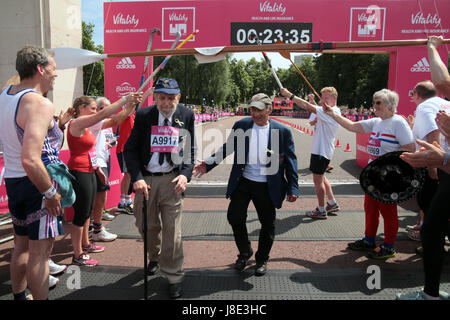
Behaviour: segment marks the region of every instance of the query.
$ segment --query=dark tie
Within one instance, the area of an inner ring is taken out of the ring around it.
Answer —
[[[160,152],[159,155],[159,165],[162,165],[164,161],[164,158],[166,158],[170,165],[170,153],[166,153]],[[164,124],[162,125],[167,126],[168,126],[168,120],[166,117],[164,120]]]

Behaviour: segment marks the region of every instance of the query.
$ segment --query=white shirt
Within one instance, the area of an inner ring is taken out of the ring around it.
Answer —
[[[406,145],[414,142],[413,134],[407,121],[401,116],[394,114],[393,116],[387,119],[383,120],[380,118],[376,118],[360,121],[360,123],[365,132],[371,132],[367,146],[367,150],[369,154],[369,163],[379,157],[389,152],[398,151],[400,146]]]
[[[152,172],[169,172],[173,170],[174,169],[174,165],[170,165],[167,161],[165,157],[162,165],[159,165],[159,152],[154,152],[147,166],[147,171]],[[161,113],[159,113],[158,122],[158,126],[164,126],[164,122],[165,118]],[[168,126],[172,126],[172,115],[168,118]]]
[[[31,89],[24,89],[14,94],[10,94],[11,86],[9,86],[3,90],[0,95],[0,107],[1,111],[0,122],[0,142],[2,145],[5,172],[4,177],[7,178],[14,178],[25,177],[27,175],[22,165],[22,159],[21,159],[23,131],[19,127],[16,121],[16,113],[21,99],[23,95],[29,92],[36,92]]]
[[[413,129],[414,138],[422,140],[431,132],[438,129],[436,122],[436,116],[440,109],[450,113],[450,102],[443,99],[439,97],[434,97],[429,99],[428,99],[418,105],[415,114],[415,119]],[[441,133],[441,138],[440,145],[449,152],[449,147],[445,138]],[[420,146],[416,144],[416,150],[420,149]]]
[[[249,148],[248,161],[245,166],[245,169],[243,173],[244,177],[250,180],[258,182],[267,182],[266,171],[266,165],[269,161],[267,153],[268,153],[268,143],[270,128],[269,130],[270,124],[264,126],[260,126],[254,123],[252,130],[249,142]]]
[[[97,158],[97,162],[100,167],[105,168],[109,165],[107,165],[110,155],[110,150],[108,144],[115,140],[114,134],[112,128],[102,129],[104,119],[96,124],[89,128],[89,129],[96,138],[96,142],[95,147]]]
[[[331,117],[324,112],[322,107],[316,107],[317,122],[315,126],[315,133],[313,139],[312,145],[312,149],[311,153],[317,155],[322,156],[331,161],[335,148],[335,136],[339,128],[339,124]],[[340,110],[337,106],[331,107],[335,113],[340,115],[341,114]]]

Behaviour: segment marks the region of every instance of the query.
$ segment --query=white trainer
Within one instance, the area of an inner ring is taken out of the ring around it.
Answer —
[[[59,283],[59,279],[51,275],[49,275],[49,289],[53,288],[54,287]]]
[[[103,225],[99,233],[95,233],[95,231],[92,235],[92,239],[93,241],[108,242],[113,241],[117,238],[117,234],[115,234],[108,232]]]
[[[49,259],[48,264],[49,262],[49,271],[50,275],[57,275],[63,273],[67,268],[67,266],[65,265],[59,265],[52,261],[52,259]]]

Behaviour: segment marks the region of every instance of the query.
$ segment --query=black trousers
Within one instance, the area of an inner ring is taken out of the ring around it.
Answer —
[[[72,183],[76,196],[76,200],[73,205],[74,211],[74,217],[72,223],[77,226],[82,227],[86,221],[90,216],[94,205],[97,186],[96,173],[89,173],[70,170],[70,172],[76,179]]]
[[[270,198],[267,183],[255,182],[242,177],[236,189],[232,194],[227,214],[227,218],[233,230],[235,242],[239,251],[239,257],[248,257],[252,251],[250,243],[246,224],[248,207],[251,200],[256,209],[259,220],[261,224],[261,229],[259,235],[258,249],[255,255],[256,262],[261,263],[269,260],[269,254],[273,244],[275,236],[275,226],[276,210]]]
[[[428,294],[434,296],[438,296],[440,279],[442,269],[445,237],[448,231],[448,227],[450,216],[450,175],[438,169],[439,184],[436,192],[431,202],[428,212],[426,212],[423,225],[421,230],[421,234],[423,250],[423,260],[425,275],[425,284],[424,291]]]

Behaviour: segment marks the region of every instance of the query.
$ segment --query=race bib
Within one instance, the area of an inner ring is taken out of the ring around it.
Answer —
[[[179,129],[169,126],[152,126],[151,133],[151,143],[150,148],[151,152],[176,153],[178,153],[179,137]]]
[[[370,139],[367,146],[367,151],[369,154],[369,156],[370,160],[374,160],[380,156],[381,141],[377,139]]]
[[[95,151],[96,150],[91,150],[93,151],[89,151],[89,155],[91,163],[92,166],[94,170],[98,168],[99,167],[98,162],[97,155]]]

